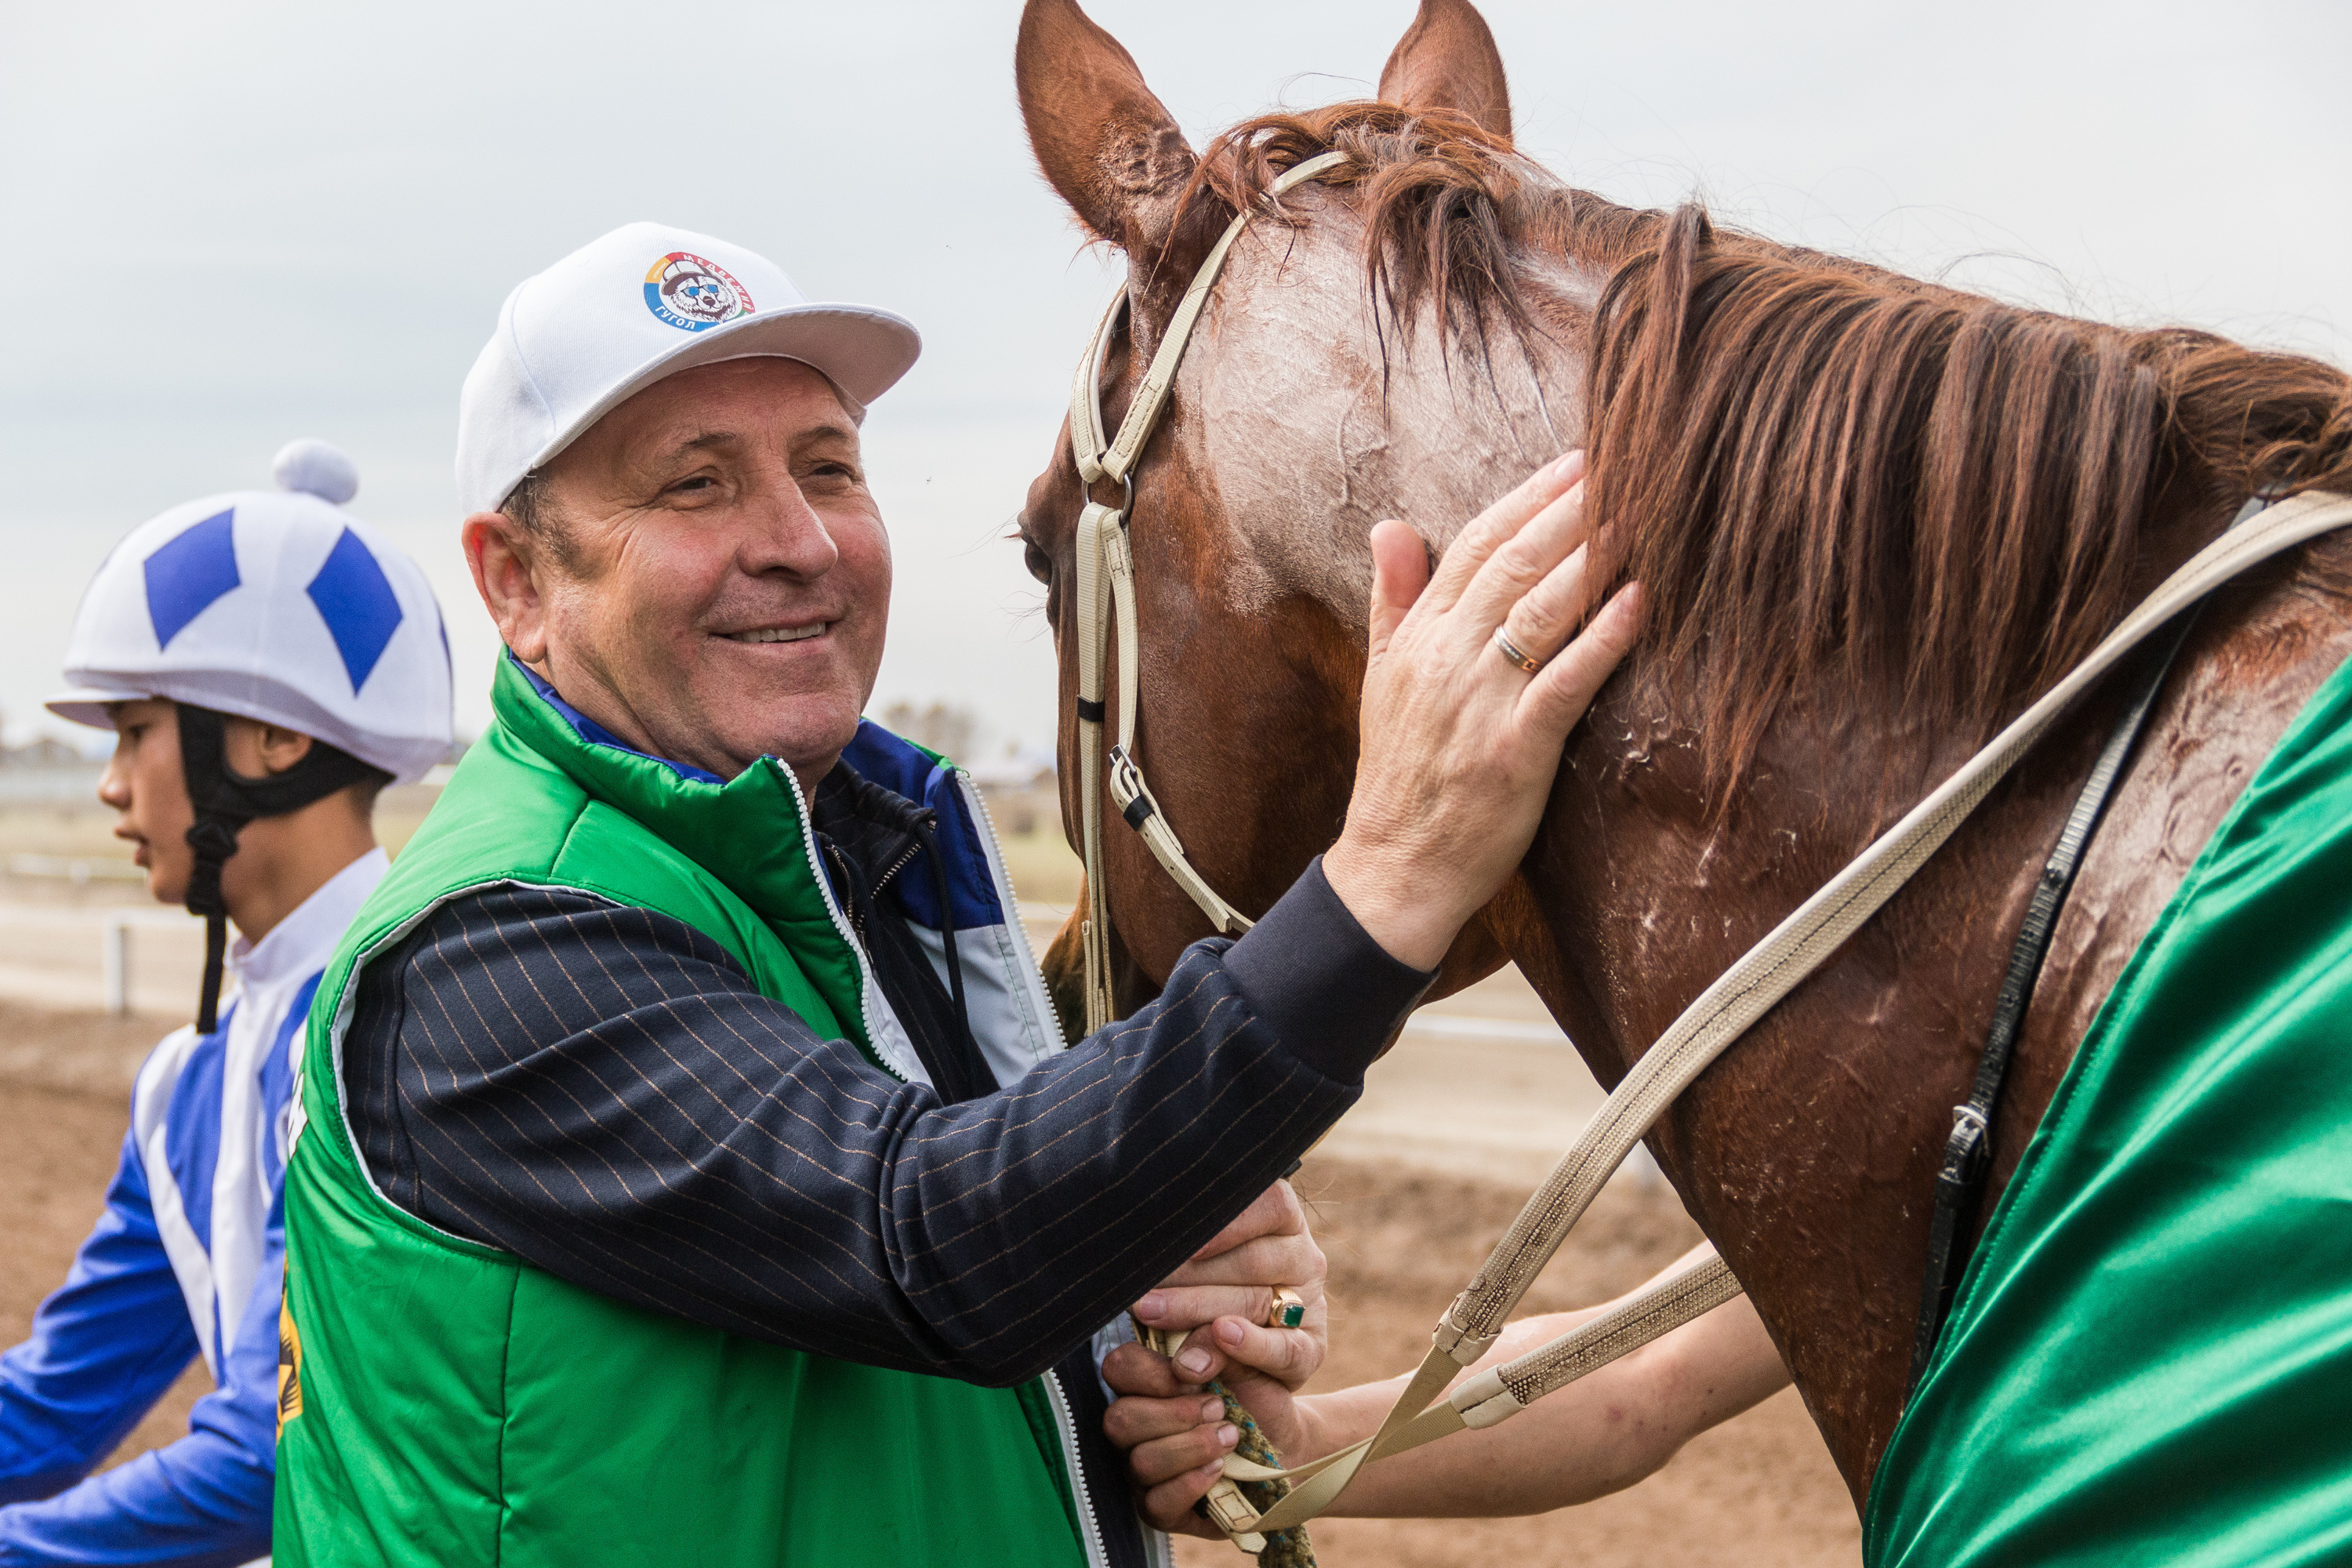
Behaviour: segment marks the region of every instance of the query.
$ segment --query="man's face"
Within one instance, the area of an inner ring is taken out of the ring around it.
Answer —
[[[571,703],[631,745],[731,778],[766,753],[777,756],[809,784],[827,771],[852,737],[882,657],[892,571],[887,535],[866,482],[856,426],[822,374],[797,362],[764,356],[700,367],[661,380],[611,412],[543,469],[544,526],[534,539],[498,513],[469,519],[466,541],[478,582],[509,647],[543,674]]]
[[[119,740],[98,789],[100,800],[119,814],[113,835],[135,845],[134,862],[147,870],[150,894],[160,902],[177,905],[184,900],[194,857],[184,837],[194,820],[183,770],[175,705],[167,699],[149,699],[110,705]]]

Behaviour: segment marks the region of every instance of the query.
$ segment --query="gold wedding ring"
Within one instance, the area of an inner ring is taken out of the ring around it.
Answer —
[[[1513,642],[1503,626],[1498,626],[1494,636],[1494,645],[1507,661],[1531,675],[1539,673],[1545,661],[1529,657]]]
[[[1285,1288],[1276,1290],[1265,1318],[1265,1326],[1275,1329],[1297,1329],[1303,1324],[1306,1309],[1303,1300],[1295,1290]]]

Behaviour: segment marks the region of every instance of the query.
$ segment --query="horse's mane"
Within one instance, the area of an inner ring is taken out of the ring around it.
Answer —
[[[1355,187],[1376,314],[1403,325],[1431,304],[1451,343],[1482,353],[1489,332],[1574,331],[1544,280],[1566,258],[1612,274],[1591,328],[1588,411],[1601,556],[1614,577],[1642,582],[1652,616],[1639,671],[1698,731],[1717,784],[1737,780],[1782,706],[1801,689],[1830,712],[1891,712],[1958,740],[1979,739],[2080,658],[2148,584],[2150,502],[2161,493],[2209,502],[2208,533],[2249,493],[2352,487],[2352,380],[2332,366],[2183,330],[2134,331],[2032,310],[1714,226],[1700,208],[1638,213],[1565,187],[1466,120],[1373,102],[1245,121],[1216,141],[1202,163],[1187,207],[1236,211],[1284,168],[1333,147],[1353,155],[1328,182]]]

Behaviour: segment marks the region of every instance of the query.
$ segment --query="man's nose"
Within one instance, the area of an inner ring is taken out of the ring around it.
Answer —
[[[757,509],[758,518],[738,558],[744,572],[755,575],[780,573],[803,581],[814,581],[828,573],[838,561],[839,550],[821,515],[809,503],[796,484],[788,479],[770,489]]]

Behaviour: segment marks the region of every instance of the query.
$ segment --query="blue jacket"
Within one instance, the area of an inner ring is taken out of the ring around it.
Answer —
[[[335,942],[388,865],[379,850],[352,863],[264,937],[232,952],[237,995],[214,1035],[182,1028],[162,1041],[142,1068],[132,1098],[132,1120],[102,1218],[81,1247],[63,1287],[40,1305],[29,1341],[0,1356],[0,1565],[170,1563],[178,1568],[231,1568],[268,1553],[274,1464],[278,1337],[283,1250],[280,1197],[289,1109],[308,1006]],[[89,1477],[197,1355],[217,1384],[193,1407],[188,1436],[97,1477]]]

